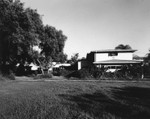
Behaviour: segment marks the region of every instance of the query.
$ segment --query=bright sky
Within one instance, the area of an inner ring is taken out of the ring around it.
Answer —
[[[113,49],[115,47],[119,44],[128,44],[134,49],[139,50],[135,54],[140,56],[144,56],[148,51],[150,47],[150,0],[20,0],[25,3],[25,7],[30,7],[33,9],[37,9],[39,14],[43,15],[43,20],[44,24],[48,24],[57,28],[55,29],[62,30],[64,34],[68,37],[65,47],[64,51],[69,57],[75,53],[79,53],[79,57],[85,57],[87,53],[93,50],[109,49]]]

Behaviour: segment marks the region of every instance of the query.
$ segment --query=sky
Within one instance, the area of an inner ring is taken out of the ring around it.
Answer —
[[[19,0],[25,3],[25,7],[30,7],[33,9],[37,9],[38,13],[42,16],[43,23],[54,27],[59,30],[62,30],[64,34],[68,37],[65,46],[64,51],[69,57],[75,53],[79,53],[79,58],[86,57],[86,54],[94,50],[109,49],[114,49],[118,44],[130,45],[134,49],[139,50],[135,54],[142,56],[149,52],[150,46],[150,0]]]

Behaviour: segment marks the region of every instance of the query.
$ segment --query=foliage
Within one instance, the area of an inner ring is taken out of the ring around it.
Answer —
[[[7,78],[11,80],[15,80],[15,76],[14,73],[10,73],[9,75],[5,76]]]
[[[44,57],[46,62],[52,61],[58,61],[63,62],[66,60],[67,56],[63,52],[64,45],[67,38],[62,32],[61,30],[58,30],[53,27],[46,25],[45,27],[41,19],[41,15],[38,14],[37,10],[36,10],[29,8],[24,8],[24,4],[22,3],[18,0],[12,1],[14,0],[1,0],[0,3],[0,69],[6,69],[6,65],[9,65],[8,71],[10,69],[14,71],[13,66],[14,68],[17,63],[23,64],[24,66],[25,62],[31,63],[29,62],[35,62],[40,57]],[[41,54],[39,54],[33,50],[34,45],[35,46],[39,46],[42,50]],[[7,72],[5,71],[7,70],[3,71],[1,72]]]
[[[34,79],[48,79],[52,78],[53,75],[50,73],[48,74],[41,74],[34,77]]]
[[[60,29],[59,31],[57,30],[53,27],[46,25],[44,28],[43,35],[44,33],[43,37],[44,37],[42,40],[40,44],[40,48],[42,49],[41,54],[45,56],[45,57],[48,62],[50,58],[51,59],[56,62],[65,62],[65,61],[67,57],[64,53],[63,55],[63,50],[65,43],[65,42],[67,38],[64,34],[63,36],[63,33]]]
[[[66,77],[70,74],[74,72],[74,70],[63,69],[59,71],[59,75],[62,76]]]
[[[75,53],[75,54],[71,56],[71,63],[73,64],[77,62],[79,55],[79,53]]]
[[[110,80],[137,80],[141,79],[142,73],[142,69],[140,65],[126,66],[121,66],[123,67],[119,70],[114,71],[116,72],[107,72],[107,69],[103,68],[104,67],[98,68],[96,66],[92,65],[90,66],[89,66],[85,68],[79,69],[81,70],[76,70],[71,72],[67,72],[65,76],[68,78],[74,77],[76,78],[83,79],[92,78],[90,79],[103,80],[105,79]]]
[[[5,73],[5,75],[1,73],[0,74],[0,81],[3,80],[1,81],[10,80],[15,80],[15,75],[12,73],[6,75]]]
[[[142,73],[142,69],[141,65],[132,65],[131,67],[130,65],[127,71],[129,72],[129,74],[134,78],[132,79],[137,78],[141,78]]]
[[[0,3],[1,8],[0,11],[0,17],[1,15],[0,22],[1,20],[0,29],[0,40],[1,48],[0,52],[1,56],[1,60],[0,63],[5,66],[6,64],[13,65],[14,65],[19,62],[19,63],[23,63],[27,60],[29,60],[31,59],[32,51],[32,47],[37,44],[38,38],[38,28],[42,26],[42,22],[40,18],[40,16],[36,11],[29,8],[25,9],[23,8],[23,4],[19,1],[11,2],[13,1],[3,0]]]
[[[93,78],[91,79],[96,78],[100,75],[101,75],[101,70],[97,68],[93,65],[90,66],[86,67],[79,70],[77,70],[70,72],[68,71],[65,76],[68,78],[74,77],[77,78],[82,79],[86,79]]]
[[[145,70],[143,70],[145,78],[146,77],[150,77],[150,51],[149,54],[148,52],[144,58],[144,64],[143,69]]]
[[[148,53],[147,53],[144,59],[144,63],[147,65],[150,65],[150,52]]]
[[[116,49],[132,49],[130,45],[126,45],[120,44],[119,45],[114,48]]]
[[[81,69],[83,70],[78,70],[73,72],[66,76],[68,78],[72,78],[73,77],[81,79],[82,78],[83,79],[87,78],[91,78],[90,75],[90,73],[85,69]]]
[[[0,74],[0,81],[4,81],[9,79],[1,73]]]
[[[142,73],[142,69],[140,65],[134,65],[130,66],[122,66],[121,69],[117,70],[114,72],[108,72],[104,71],[100,73],[102,74],[98,77],[96,78],[101,79],[104,80],[102,79],[107,79],[114,80],[112,79],[119,80],[137,80],[141,79]]]

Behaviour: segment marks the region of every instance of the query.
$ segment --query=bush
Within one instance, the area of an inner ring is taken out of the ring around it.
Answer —
[[[74,70],[70,70],[62,69],[59,73],[60,76],[62,76],[66,77],[70,74],[74,72]]]
[[[15,75],[12,73],[7,76],[9,78],[7,79],[14,80],[15,80]]]
[[[106,69],[104,67],[100,68],[94,67],[96,66],[91,65],[91,66],[74,71],[65,70],[61,70],[60,69],[59,74],[68,78],[75,79],[73,78],[78,79],[91,79],[89,78],[94,79],[92,78],[99,80],[107,79],[108,80],[137,80],[141,78],[141,73],[142,75],[141,70],[142,72],[141,67],[140,65],[127,66],[123,66],[120,70],[113,72],[106,72]]]
[[[88,70],[89,69],[84,69],[86,68],[79,70],[71,72],[70,74],[66,75],[67,78],[71,78],[72,77],[81,79],[82,77],[82,79],[91,78],[93,77]]]
[[[97,79],[104,80],[127,80],[131,79],[131,76],[123,74],[122,72],[117,71],[115,72],[111,73],[113,72],[103,72],[102,75]]]
[[[53,75],[56,76],[60,76],[61,75],[61,71],[59,70],[55,71],[53,71]]]
[[[0,74],[0,81],[6,80],[7,79]]]
[[[46,79],[44,78],[48,79],[46,78],[52,78],[53,75],[50,73],[48,74],[41,74],[34,77],[34,79]]]
[[[90,65],[90,66],[83,68],[82,69],[73,71],[74,70],[68,71],[70,70],[63,70],[61,71],[61,75],[66,77],[68,78],[75,79],[73,78],[78,79],[91,79],[96,78],[101,76],[101,74],[102,70],[100,69],[99,69],[93,65]]]
[[[15,75],[12,70],[9,69],[9,68],[5,68],[7,69],[0,70],[0,80],[15,80]]]
[[[6,74],[8,75],[4,74],[6,75],[0,74],[0,80],[15,80],[15,76],[12,72],[11,74]]]

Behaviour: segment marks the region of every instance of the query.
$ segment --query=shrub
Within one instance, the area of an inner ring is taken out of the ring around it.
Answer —
[[[93,77],[88,70],[88,69],[83,68],[83,69],[71,72],[70,74],[66,75],[67,78],[71,78],[72,77],[81,79],[82,77],[82,79],[91,78]]]
[[[83,79],[92,78],[100,80],[106,79],[109,80],[136,80],[141,78],[141,73],[142,75],[141,70],[142,72],[141,67],[140,65],[127,66],[123,66],[120,70],[113,72],[106,72],[106,69],[104,67],[100,68],[94,67],[96,66],[91,65],[91,66],[74,71],[62,70],[58,73],[61,73],[59,74],[68,78],[72,78],[71,77],[74,79],[75,78],[81,79],[81,78]]]
[[[66,76],[64,77],[71,78],[72,76],[73,80],[75,78],[82,79],[80,78],[85,79],[91,79],[96,78],[101,76],[102,70],[103,69],[100,69],[93,65],[89,65],[91,66],[85,67],[79,70],[71,71],[66,70],[62,71],[61,75]]]
[[[128,75],[123,74],[122,72],[117,71],[115,72],[103,72],[102,75],[97,79],[104,80],[127,80],[132,78]]]
[[[15,76],[14,73],[9,74],[7,77],[9,78],[7,79],[14,80],[15,80]]]
[[[52,78],[53,75],[50,73],[48,74],[43,74],[37,75],[33,78],[36,79],[43,79],[48,78]]]
[[[6,74],[8,75],[4,74],[6,75],[0,74],[0,80],[15,80],[15,76],[12,72],[11,74]]]
[[[15,80],[15,75],[12,70],[8,70],[7,72],[1,71],[0,72],[0,80]]]
[[[53,75],[56,76],[60,76],[61,75],[61,71],[59,70],[55,71],[53,71]]]
[[[64,69],[60,70],[60,74],[59,72],[60,76],[62,76],[67,77],[68,75],[74,72],[74,70],[71,70]]]
[[[0,74],[0,80],[2,81],[7,79]]]

